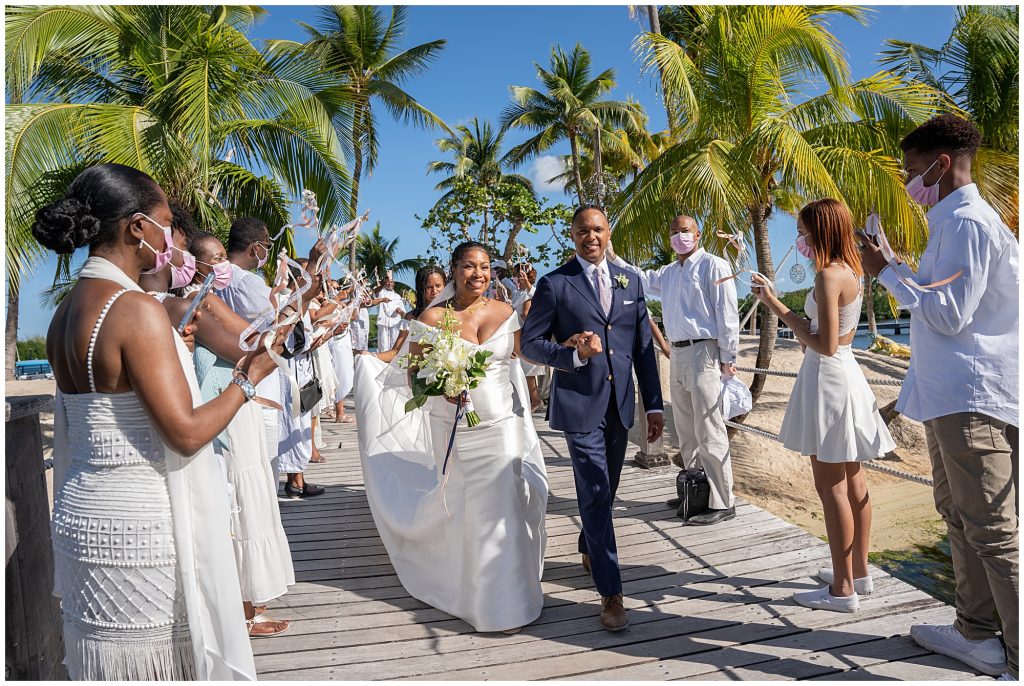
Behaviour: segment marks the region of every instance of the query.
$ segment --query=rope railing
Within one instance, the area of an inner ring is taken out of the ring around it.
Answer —
[[[883,465],[876,464],[872,461],[860,462],[864,467],[931,487],[935,484],[931,479],[899,470]],[[726,419],[725,424],[732,428],[763,437],[782,443],[778,435],[764,430],[737,423]]]
[[[737,371],[776,376],[791,378],[795,378],[799,375],[794,372],[779,371],[768,369],[753,367],[747,367],[735,366]],[[902,380],[896,379],[868,378],[866,380],[868,384],[877,385],[898,386],[902,385]]]

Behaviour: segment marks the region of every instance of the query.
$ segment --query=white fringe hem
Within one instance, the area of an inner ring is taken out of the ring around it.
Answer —
[[[106,630],[77,625],[65,617],[64,628],[65,656],[64,663],[72,680],[79,681],[113,680],[117,681],[184,680],[192,681],[197,680],[190,634],[187,625],[158,631]]]

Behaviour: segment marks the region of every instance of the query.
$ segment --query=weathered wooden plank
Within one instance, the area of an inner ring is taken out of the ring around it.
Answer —
[[[579,525],[572,471],[561,434],[539,423],[552,493],[547,520],[548,541],[544,579],[545,607],[539,619],[515,636],[476,633],[469,625],[408,596],[393,571],[375,529],[361,479],[353,427],[325,425],[328,464],[311,468],[309,478],[330,488],[323,498],[280,503],[300,582],[271,606],[275,615],[294,619],[290,632],[272,641],[253,642],[261,678],[294,680],[335,679],[596,679],[609,680],[697,678],[706,680],[812,678],[862,673],[865,678],[882,678],[903,661],[919,662],[933,674],[972,678],[974,673],[936,662],[905,636],[911,622],[948,621],[954,612],[931,597],[873,568],[877,593],[862,600],[862,612],[846,615],[810,610],[793,603],[789,596],[796,590],[820,586],[813,573],[829,562],[828,549],[820,540],[748,503],[737,502],[737,519],[712,527],[686,527],[663,503],[674,494],[675,468],[644,471],[626,463],[614,514],[631,628],[616,635],[603,631],[598,623],[599,603],[592,581],[580,566],[576,547]]]

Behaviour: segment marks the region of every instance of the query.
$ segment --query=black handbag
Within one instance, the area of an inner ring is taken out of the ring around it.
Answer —
[[[677,492],[680,502],[676,514],[685,521],[698,514],[702,513],[709,507],[710,485],[703,469],[682,469],[677,476],[676,482]]]
[[[323,392],[318,373],[317,355],[315,351],[310,353],[313,374],[311,379],[301,387],[299,392],[300,398],[300,412],[303,414],[310,412],[319,404],[323,397]]]

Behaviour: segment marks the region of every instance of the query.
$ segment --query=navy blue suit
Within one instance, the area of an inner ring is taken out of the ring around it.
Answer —
[[[574,469],[577,495],[583,528],[579,541],[579,552],[589,554],[594,582],[602,597],[622,593],[612,518],[612,507],[623,463],[635,405],[632,373],[634,366],[645,411],[664,409],[645,297],[638,276],[608,263],[612,284],[612,306],[606,317],[580,260],[574,259],[539,280],[521,336],[521,348],[524,358],[553,368],[549,410],[549,426],[565,433]],[[603,351],[578,368],[574,367],[573,350],[558,343],[584,331],[591,331],[600,336]],[[621,289],[616,276],[628,278],[628,285]]]

